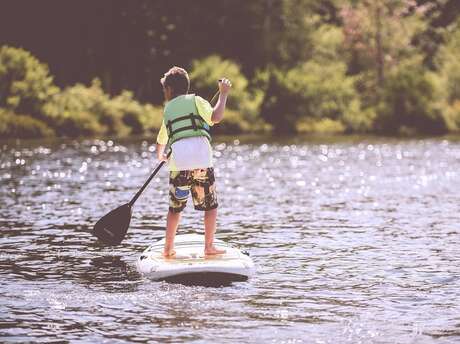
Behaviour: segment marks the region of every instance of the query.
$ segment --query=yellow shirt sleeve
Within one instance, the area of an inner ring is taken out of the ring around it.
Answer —
[[[166,145],[168,142],[168,135],[166,127],[163,119],[159,132],[157,136],[157,143],[162,145]]]
[[[209,126],[213,126],[214,123],[212,121],[211,116],[212,118],[213,109],[210,103],[206,100],[199,96],[195,96],[195,103],[199,114],[205,121]]]

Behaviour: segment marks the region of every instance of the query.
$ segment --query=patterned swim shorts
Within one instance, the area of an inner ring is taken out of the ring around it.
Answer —
[[[191,191],[195,210],[205,211],[214,209],[218,207],[215,185],[214,168],[208,168],[206,169],[200,169],[180,171],[170,171],[170,202],[169,207],[170,211],[177,213],[181,212],[185,207],[187,202],[188,197]]]

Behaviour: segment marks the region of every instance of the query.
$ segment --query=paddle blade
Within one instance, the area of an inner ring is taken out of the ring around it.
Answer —
[[[95,225],[93,229],[93,234],[101,241],[105,244],[110,245],[117,245],[121,243],[125,236],[129,227],[130,222],[132,214],[132,209],[129,204],[125,204],[113,210],[101,218]]]

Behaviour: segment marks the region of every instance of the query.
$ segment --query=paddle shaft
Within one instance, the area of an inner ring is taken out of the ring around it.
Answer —
[[[132,207],[142,193],[151,181],[159,171],[165,163],[167,161],[161,161],[150,176],[140,189],[131,200],[128,204]]]

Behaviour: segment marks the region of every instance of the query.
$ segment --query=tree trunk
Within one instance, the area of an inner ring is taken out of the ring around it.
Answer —
[[[377,76],[377,83],[380,90],[383,86],[384,80],[384,55],[382,43],[382,5],[378,2],[376,5],[376,9],[375,13],[376,17],[376,54]]]

